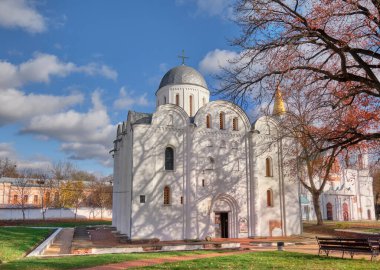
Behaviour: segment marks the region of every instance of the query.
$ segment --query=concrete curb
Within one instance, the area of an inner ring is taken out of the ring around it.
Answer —
[[[52,234],[43,242],[38,246],[31,252],[25,257],[33,257],[41,255],[46,249],[50,247],[50,246],[54,241],[58,234],[61,232],[62,228],[57,228],[57,230]]]

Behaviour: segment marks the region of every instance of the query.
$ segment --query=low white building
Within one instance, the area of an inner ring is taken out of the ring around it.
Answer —
[[[252,126],[244,110],[232,103],[220,100],[209,102],[210,93],[203,77],[193,68],[182,65],[168,71],[162,79],[156,94],[157,109],[153,114],[141,113],[130,111],[126,121],[119,125],[113,151],[114,162],[113,225],[122,233],[133,239],[150,238],[157,238],[161,240],[184,239],[203,239],[207,236],[233,238],[268,236],[288,236],[300,233],[301,218],[299,186],[294,179],[290,179],[284,174],[282,149],[287,142],[277,141],[268,148],[268,143],[276,140],[276,117],[261,117]],[[275,114],[280,113],[283,106],[280,94],[276,98]]]
[[[323,192],[320,197],[320,204],[323,219],[328,220],[348,221],[355,220],[375,220],[376,218],[375,214],[373,190],[373,179],[370,175],[368,165],[368,154],[363,154],[358,156],[356,164],[347,166],[343,168],[336,162],[334,165],[332,176],[327,182]],[[311,195],[307,190],[302,188],[301,191],[302,215],[302,220],[316,220],[314,209],[312,203]]]

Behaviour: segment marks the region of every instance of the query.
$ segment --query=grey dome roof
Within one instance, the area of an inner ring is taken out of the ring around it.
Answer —
[[[203,87],[207,89],[207,85],[203,77],[198,71],[193,68],[192,68],[188,66],[183,65],[172,68],[168,71],[163,77],[160,83],[159,88],[159,89],[167,85],[182,84],[186,84],[197,85]]]

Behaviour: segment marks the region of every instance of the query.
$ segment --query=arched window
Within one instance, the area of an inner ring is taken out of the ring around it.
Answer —
[[[193,97],[191,94],[189,97],[189,108],[190,116],[193,116]]]
[[[167,101],[166,100],[166,96],[164,96],[163,101],[164,106],[165,105]]]
[[[206,126],[207,128],[211,128],[211,116],[209,113],[206,117]]]
[[[179,94],[176,94],[176,103],[175,103],[178,107],[179,105]]]
[[[233,119],[233,131],[238,131],[238,118],[236,117],[234,118]]]
[[[266,171],[266,176],[268,177],[272,177],[273,175],[273,170],[272,159],[269,157],[267,157],[266,160],[266,165],[265,163]]]
[[[174,152],[173,148],[169,147],[168,146],[165,150],[165,170],[174,170]]]
[[[268,189],[267,192],[267,206],[269,207],[273,207],[273,191],[270,189]]]
[[[367,209],[367,214],[368,220],[369,220],[373,219],[371,217],[371,210],[369,209]]]
[[[165,186],[164,189],[164,195],[163,197],[164,201],[164,205],[170,205],[170,188],[169,186]]]
[[[219,116],[220,124],[220,128],[221,130],[225,129],[225,116],[224,112],[220,112]]]
[[[204,106],[206,104],[206,100],[204,96],[202,99],[202,105]]]
[[[327,203],[326,206],[327,220],[333,220],[333,216],[332,205],[331,203]]]

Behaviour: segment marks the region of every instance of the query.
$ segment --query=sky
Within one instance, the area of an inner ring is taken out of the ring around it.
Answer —
[[[237,55],[236,48],[230,46],[230,40],[239,35],[239,28],[232,20],[233,14],[230,0],[162,0],[158,1],[88,0],[41,0],[0,0],[0,158],[8,158],[17,162],[18,167],[45,168],[56,162],[68,160],[74,163],[79,169],[102,175],[112,174],[113,159],[109,152],[116,134],[116,125],[126,119],[128,110],[143,112],[155,112],[155,94],[162,76],[171,68],[181,64],[180,54],[185,50],[186,64],[199,70],[212,89],[217,82],[213,79],[228,62]]]

